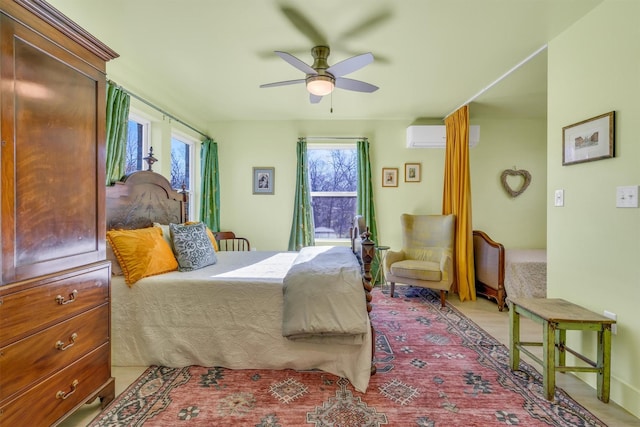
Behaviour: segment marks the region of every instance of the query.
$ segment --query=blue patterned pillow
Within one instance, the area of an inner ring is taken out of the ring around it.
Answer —
[[[169,226],[174,253],[178,262],[180,271],[192,271],[216,263],[217,259],[213,246],[206,232],[206,226],[202,222],[188,225],[180,224],[169,224]]]

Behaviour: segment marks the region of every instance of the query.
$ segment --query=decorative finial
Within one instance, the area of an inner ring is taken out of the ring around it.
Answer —
[[[151,146],[149,150],[149,155],[143,158],[148,164],[148,171],[152,171],[152,165],[159,160],[153,156],[153,149]]]

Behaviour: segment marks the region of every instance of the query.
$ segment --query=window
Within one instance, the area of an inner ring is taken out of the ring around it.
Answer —
[[[357,153],[355,144],[332,145],[309,144],[307,148],[309,176],[311,191],[312,206],[315,226],[315,237],[319,239],[348,239],[353,218],[356,212],[357,200]]]
[[[130,114],[129,116],[127,145],[125,151],[125,174],[129,174],[135,171],[146,169],[146,165],[142,159],[148,155],[148,136],[149,122],[137,116]]]
[[[184,136],[173,134],[171,140],[171,178],[170,180],[172,188],[179,190],[185,189],[189,194],[192,187],[192,175],[193,153],[194,141]],[[192,217],[189,213],[193,204],[193,198],[189,197],[187,217]]]

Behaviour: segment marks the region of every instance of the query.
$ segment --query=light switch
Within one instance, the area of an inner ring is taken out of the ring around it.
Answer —
[[[563,207],[564,205],[564,190],[560,189],[556,190],[555,189],[554,200],[554,206],[559,207]]]
[[[625,208],[638,208],[638,185],[632,186],[621,186],[617,187],[616,192],[616,207]]]

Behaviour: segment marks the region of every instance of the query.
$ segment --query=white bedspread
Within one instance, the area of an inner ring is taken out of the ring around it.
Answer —
[[[284,312],[283,335],[289,339],[362,345],[368,331],[368,315],[365,303],[366,299],[362,281],[361,267],[356,258],[348,247],[306,247],[302,249],[284,279]]]
[[[504,282],[507,298],[520,298],[525,297],[546,298],[546,274],[547,268],[546,253],[546,249],[505,249],[505,271]]]
[[[217,252],[218,262],[214,265],[191,272],[173,272],[142,279],[129,288],[121,277],[112,277],[112,361],[115,366],[146,366],[154,364],[175,367],[193,365],[218,366],[236,369],[318,369],[349,379],[357,390],[365,392],[369,382],[371,362],[371,333],[367,332],[362,345],[348,345],[292,341],[282,336],[283,314],[283,279],[297,256],[296,252],[253,252]]]

